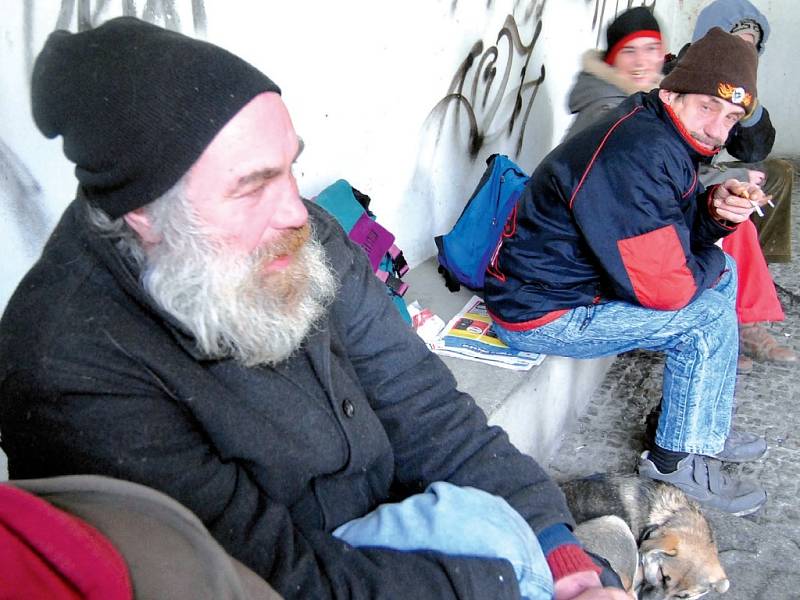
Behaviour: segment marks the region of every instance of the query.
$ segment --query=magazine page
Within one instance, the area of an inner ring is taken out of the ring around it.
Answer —
[[[472,360],[516,370],[527,370],[543,361],[545,355],[514,350],[505,345],[496,335],[491,318],[482,299],[477,296],[473,296],[457,315],[451,319],[440,335],[429,344],[430,348],[438,354]]]

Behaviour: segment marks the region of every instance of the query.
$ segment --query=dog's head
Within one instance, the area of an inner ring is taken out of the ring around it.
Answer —
[[[641,535],[639,549],[642,569],[637,588],[640,600],[670,600],[674,599],[691,600],[702,597],[712,590],[721,593],[728,591],[729,582],[719,560],[716,546],[709,526],[699,511],[695,514],[682,515],[675,522],[648,526]]]

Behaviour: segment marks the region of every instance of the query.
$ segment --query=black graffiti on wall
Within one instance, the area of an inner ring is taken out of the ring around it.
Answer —
[[[135,0],[119,0],[115,3],[110,0],[61,0],[59,10],[53,30],[59,29],[79,31],[85,31],[97,25],[98,22],[112,16],[138,16],[146,21],[154,23],[175,31],[181,31],[181,15],[174,0],[146,0],[140,15],[138,14]],[[34,59],[34,47],[38,39],[34,30],[34,16],[37,10],[51,10],[53,3],[49,0],[24,0],[23,8],[24,50],[27,72],[31,72]],[[196,35],[205,36],[207,24],[205,0],[191,0],[191,14],[193,31]]]
[[[454,74],[446,94],[433,108],[426,119],[426,126],[437,126],[436,145],[441,140],[449,115],[453,116],[453,124],[457,131],[465,119],[468,130],[467,150],[471,158],[475,159],[486,142],[501,137],[511,139],[516,136],[515,152],[518,156],[522,149],[527,122],[540,85],[545,79],[545,66],[541,65],[537,78],[528,79],[531,58],[542,28],[541,20],[537,19],[531,41],[527,44],[523,42],[516,21],[512,15],[508,15],[499,33],[495,44],[484,50],[483,40],[476,41]],[[500,107],[512,102],[511,110],[499,115]]]
[[[537,12],[540,17],[546,0],[537,0],[532,2],[531,0],[514,0],[514,6],[512,14],[518,14],[522,8],[526,12],[525,17],[521,20],[525,21]],[[454,13],[458,7],[458,0],[452,0],[450,8],[451,13]],[[486,0],[486,10],[489,11],[494,7],[494,0]]]

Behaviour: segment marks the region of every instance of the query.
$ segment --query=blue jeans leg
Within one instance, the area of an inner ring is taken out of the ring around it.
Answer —
[[[636,349],[663,351],[666,356],[663,380],[663,403],[655,443],[666,449],[700,454],[713,455],[722,450],[730,426],[738,353],[738,329],[735,309],[736,287],[736,270],[734,261],[726,254],[726,270],[715,287],[705,291],[692,303],[678,311],[658,311],[619,301],[576,308],[550,323],[528,331],[511,331],[496,325],[498,336],[509,346],[528,351],[579,358],[590,358],[612,355]]]
[[[521,596],[530,600],[551,600],[553,592],[552,576],[537,539],[527,522],[504,499],[479,489],[458,486],[445,482],[434,482],[422,493],[411,496],[402,502],[382,505],[366,515],[343,524],[334,531],[333,535],[354,546],[384,547],[400,550],[430,550],[453,555],[506,559],[512,564],[520,587]]]

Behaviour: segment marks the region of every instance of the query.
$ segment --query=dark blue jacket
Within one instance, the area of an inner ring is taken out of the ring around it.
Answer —
[[[486,302],[496,320],[509,329],[524,330],[549,322],[572,308],[613,299],[661,310],[681,309],[717,281],[724,268],[724,256],[714,242],[731,231],[734,226],[712,219],[707,202],[709,195],[697,181],[697,162],[710,154],[694,143],[668,108],[659,100],[657,91],[632,95],[607,117],[556,147],[536,169],[507,228],[502,247],[488,270],[485,287]]]

